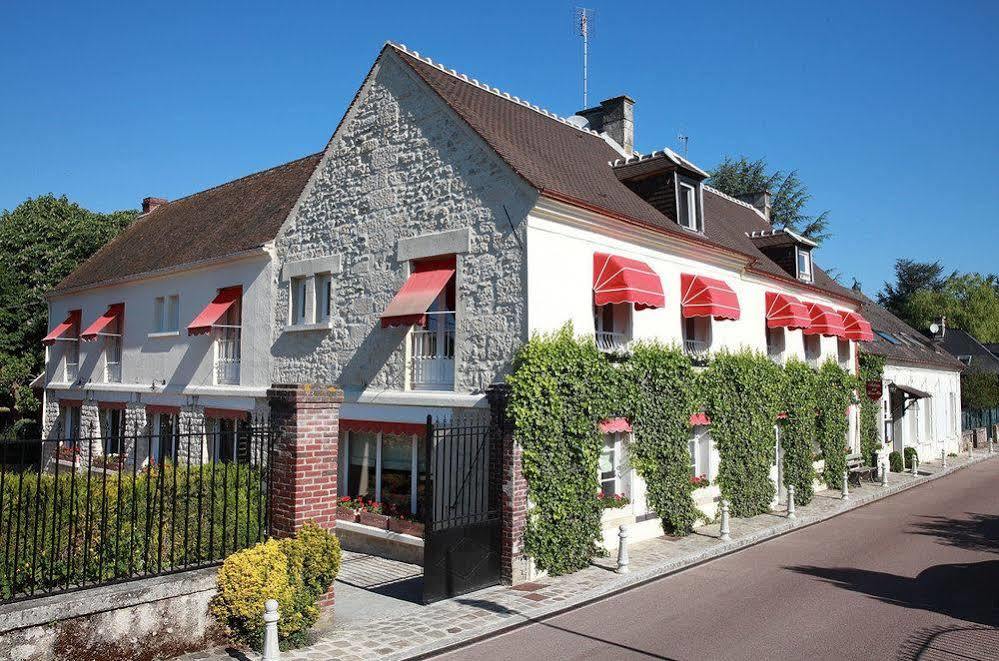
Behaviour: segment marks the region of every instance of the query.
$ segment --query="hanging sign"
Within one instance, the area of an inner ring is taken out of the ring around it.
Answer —
[[[866,392],[869,399],[876,401],[882,398],[883,392],[883,383],[879,380],[874,380],[866,382]]]

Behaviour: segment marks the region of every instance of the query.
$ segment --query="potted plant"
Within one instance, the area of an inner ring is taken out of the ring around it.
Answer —
[[[383,513],[383,508],[381,503],[376,501],[364,501],[359,511],[359,521],[361,524],[381,529],[387,529],[389,517]]]
[[[394,532],[416,536],[422,538],[424,535],[424,525],[422,521],[414,520],[411,516],[404,513],[393,514],[389,519],[388,524],[389,530]]]
[[[692,476],[689,480],[696,490],[697,489],[705,487],[710,486],[710,481],[707,476],[703,474],[699,476]]]
[[[601,492],[597,494],[597,498],[603,509],[613,509],[622,508],[630,504],[630,501],[625,494],[616,494],[606,495]]]
[[[358,517],[358,511],[359,503],[353,498],[349,496],[344,496],[337,499],[336,518],[340,520],[357,522]]]

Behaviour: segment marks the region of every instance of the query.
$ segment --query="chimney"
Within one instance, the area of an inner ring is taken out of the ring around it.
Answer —
[[[771,202],[771,193],[767,190],[757,192],[744,194],[734,196],[738,199],[749,204],[759,210],[765,217],[768,222],[770,222],[772,209]]]
[[[621,95],[601,102],[599,106],[579,111],[577,115],[584,117],[588,122],[590,128],[599,132],[604,132],[622,147],[625,153],[630,157],[634,151],[634,127],[633,108],[635,101],[626,95]]]
[[[142,213],[147,214],[162,206],[166,205],[169,201],[165,198],[149,197],[145,197],[142,201]]]

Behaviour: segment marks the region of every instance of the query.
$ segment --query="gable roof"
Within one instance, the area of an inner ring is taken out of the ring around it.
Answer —
[[[999,374],[999,357],[993,354],[989,348],[968,332],[955,328],[947,328],[941,343],[950,353],[957,357],[966,356],[971,357],[965,371],[970,374],[979,374],[986,373]]]
[[[921,333],[866,296],[860,294],[863,300],[861,313],[871,324],[874,335],[873,341],[860,343],[860,351],[884,357],[888,362],[955,371],[963,371],[964,365],[950,353],[937,343],[930,341]],[[878,333],[885,333],[897,339],[904,334],[906,342],[900,340],[897,345]]]
[[[168,203],[138,218],[117,237],[99,250],[51,290],[57,293],[187,264],[202,262],[234,255],[259,247],[274,239],[323,154],[317,153],[206,190]]]

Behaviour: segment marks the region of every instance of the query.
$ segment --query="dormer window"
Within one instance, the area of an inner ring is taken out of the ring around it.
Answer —
[[[698,201],[698,186],[692,182],[688,182],[679,178],[677,189],[677,215],[678,223],[683,227],[692,231],[702,231],[702,226],[700,222],[699,206]]]
[[[811,250],[800,247],[796,247],[797,277],[801,280],[807,282],[812,282],[813,276]]]

